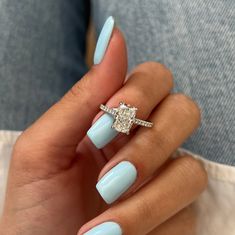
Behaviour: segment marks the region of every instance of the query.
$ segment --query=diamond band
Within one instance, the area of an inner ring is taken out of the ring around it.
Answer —
[[[101,103],[100,108],[101,110],[114,116],[116,115],[116,111],[114,109],[110,108],[109,108],[106,106],[102,104]]]
[[[135,118],[134,123],[138,125],[141,125],[142,126],[151,128],[153,125],[153,123],[149,122],[139,119]]]
[[[102,104],[100,105],[100,109],[105,112],[110,114],[114,117],[114,121],[112,127],[113,128],[117,131],[122,133],[129,134],[130,131],[133,125],[134,124],[149,128],[153,126],[153,123],[136,118],[137,107],[133,107],[122,102],[121,101],[119,107],[115,108],[110,108]]]

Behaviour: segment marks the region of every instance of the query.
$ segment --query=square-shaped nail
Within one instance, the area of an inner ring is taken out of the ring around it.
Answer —
[[[112,127],[113,121],[114,123],[114,118],[109,114],[103,114],[92,126],[89,130],[88,129],[87,135],[94,145],[99,149],[103,148],[106,145],[114,139],[118,134],[118,132],[114,129]]]
[[[133,185],[137,177],[137,171],[134,165],[128,161],[122,161],[114,167],[108,172],[103,176],[97,184],[96,187],[98,191],[106,203],[110,204],[114,202],[116,200]]]
[[[94,55],[94,64],[98,64],[101,63],[102,60],[108,47],[109,43],[109,42],[111,38],[115,23],[114,19],[111,15],[110,17],[108,17],[104,24],[99,36],[96,47]]]
[[[83,235],[122,235],[122,230],[119,224],[118,224],[114,222],[107,222],[100,224],[90,230]]]

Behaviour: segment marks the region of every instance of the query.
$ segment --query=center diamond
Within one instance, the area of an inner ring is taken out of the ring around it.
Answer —
[[[116,131],[124,133],[129,134],[129,132],[133,124],[134,119],[135,119],[137,108],[133,107],[130,107],[130,106],[123,103],[120,103],[120,106],[114,110],[116,110],[116,113],[115,120],[112,126]]]

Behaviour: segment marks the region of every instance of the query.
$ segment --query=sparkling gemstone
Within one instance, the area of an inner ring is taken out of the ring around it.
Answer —
[[[112,127],[119,132],[120,132],[124,133],[129,134],[129,132],[133,124],[133,121],[136,115],[136,113],[137,109],[134,107],[130,107],[125,104],[122,103],[116,110],[116,115],[115,120]]]

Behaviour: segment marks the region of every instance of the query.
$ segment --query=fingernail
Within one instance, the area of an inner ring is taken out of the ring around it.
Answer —
[[[111,16],[107,18],[106,22],[105,22],[98,39],[94,55],[94,64],[99,64],[102,60],[104,56],[108,46],[110,39],[112,35],[113,30],[115,23],[114,18]]]
[[[127,161],[122,161],[103,176],[97,184],[96,187],[98,191],[106,203],[110,204],[114,202],[116,200],[125,192],[126,192],[135,181],[137,176],[137,171],[134,165]]]
[[[84,234],[85,235],[122,235],[122,230],[119,224],[118,224],[114,222],[107,222],[103,223],[93,228]]]
[[[107,114],[103,114],[92,126],[88,131],[87,134],[89,138],[95,146],[99,149],[103,148],[106,145],[114,139],[118,134],[118,132],[114,129],[112,127],[113,121],[114,123],[114,119],[111,115]]]

